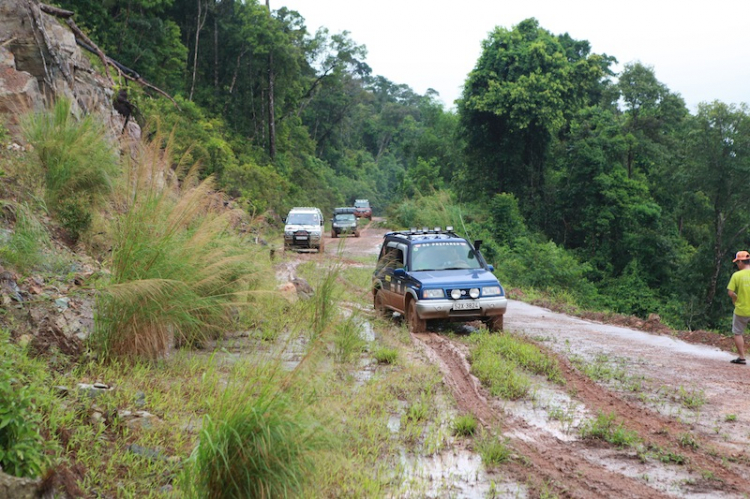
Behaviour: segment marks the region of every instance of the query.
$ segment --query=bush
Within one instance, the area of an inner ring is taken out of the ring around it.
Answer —
[[[4,472],[17,477],[38,477],[49,462],[45,452],[45,442],[39,431],[43,419],[34,401],[40,396],[39,390],[24,380],[16,364],[17,359],[22,359],[24,355],[20,348],[9,342],[8,332],[0,331],[0,343],[3,347],[0,351],[0,466]]]
[[[450,191],[438,191],[431,195],[418,197],[410,200],[406,200],[395,207],[395,211],[389,214],[389,218],[393,220],[397,225],[406,228],[415,227],[419,228],[424,227],[432,228],[437,226],[441,227],[452,226],[457,230],[461,226],[460,207],[452,201]]]

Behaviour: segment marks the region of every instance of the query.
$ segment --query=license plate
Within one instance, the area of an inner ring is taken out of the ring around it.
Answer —
[[[295,236],[295,239],[298,240],[306,240],[309,238],[306,236]]]
[[[480,309],[480,303],[475,301],[460,301],[453,304],[453,310],[467,310]]]

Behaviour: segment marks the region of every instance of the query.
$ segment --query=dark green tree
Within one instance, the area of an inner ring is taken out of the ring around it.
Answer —
[[[482,44],[482,55],[467,79],[462,97],[459,101],[460,130],[466,142],[467,170],[466,181],[478,188],[491,192],[513,192],[523,203],[521,207],[526,216],[541,220],[544,212],[543,200],[548,152],[553,138],[566,124],[571,115],[604,93],[604,78],[611,74],[608,68],[614,59],[591,53],[588,43],[574,41],[567,35],[557,37],[540,27],[536,19],[527,19],[511,30],[496,28]]]
[[[731,268],[731,255],[741,249],[747,249],[749,223],[747,215],[750,209],[750,120],[747,105],[730,105],[716,101],[699,105],[697,115],[690,119],[690,126],[685,141],[687,151],[681,174],[687,194],[700,203],[699,207],[704,213],[691,212],[698,217],[689,223],[707,223],[710,230],[702,233],[706,239],[693,241],[697,249],[695,263],[705,270],[705,305],[708,310],[719,311],[729,306],[723,296],[717,297],[721,277],[728,279]]]

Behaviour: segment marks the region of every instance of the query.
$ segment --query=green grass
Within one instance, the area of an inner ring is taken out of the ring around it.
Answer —
[[[580,432],[582,438],[587,439],[599,439],[610,443],[619,447],[632,447],[641,441],[636,431],[626,429],[622,423],[616,423],[616,415],[613,413],[607,414],[599,413],[595,419],[584,422],[581,427]]]
[[[502,440],[497,436],[488,433],[480,436],[476,442],[476,450],[481,457],[484,465],[488,468],[492,469],[510,460],[512,452],[506,441]]]
[[[25,354],[17,345],[9,343],[9,331],[0,330],[0,343],[3,347],[0,351],[0,468],[11,475],[21,477],[39,477],[51,461],[48,451],[55,450],[54,442],[46,443],[44,437],[40,432],[42,427],[43,415],[39,405],[48,403],[52,396],[45,382],[46,377],[43,364],[28,359]]]
[[[685,407],[689,409],[698,409],[704,405],[707,401],[704,391],[699,389],[693,389],[695,388],[688,389],[682,386],[680,386],[677,390],[676,396],[678,401]]]
[[[681,447],[685,447],[693,449],[698,449],[700,445],[696,439],[689,433],[683,433],[678,436],[678,442]]]
[[[0,255],[5,262],[22,272],[29,272],[39,267],[44,263],[52,258],[49,254],[52,245],[48,232],[27,203],[18,203],[9,202],[1,204],[13,213],[15,220],[14,229],[7,242],[0,247]]]
[[[395,364],[398,360],[398,350],[394,348],[384,347],[378,347],[373,350],[372,354],[374,359],[380,364]]]
[[[579,370],[580,370],[587,376],[593,380],[606,382],[617,381],[623,382],[628,379],[628,373],[624,363],[624,359],[614,359],[607,355],[603,354],[597,354],[592,360],[586,360],[580,356],[576,355],[570,358]]]
[[[452,423],[452,431],[454,435],[466,437],[474,435],[477,429],[478,424],[476,418],[470,414],[463,414],[465,415],[460,415],[455,418]]]
[[[526,342],[508,333],[484,334],[472,336],[470,341],[472,345],[471,354],[471,370],[482,382],[488,386],[492,395],[514,400],[529,396],[531,385],[531,380],[525,371],[545,376],[549,380],[562,385],[564,381],[555,359],[542,352],[537,346]]]

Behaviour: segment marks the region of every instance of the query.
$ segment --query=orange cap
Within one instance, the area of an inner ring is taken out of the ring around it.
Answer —
[[[732,261],[735,262],[742,260],[750,260],[750,254],[746,251],[740,251],[736,253],[736,258]]]

